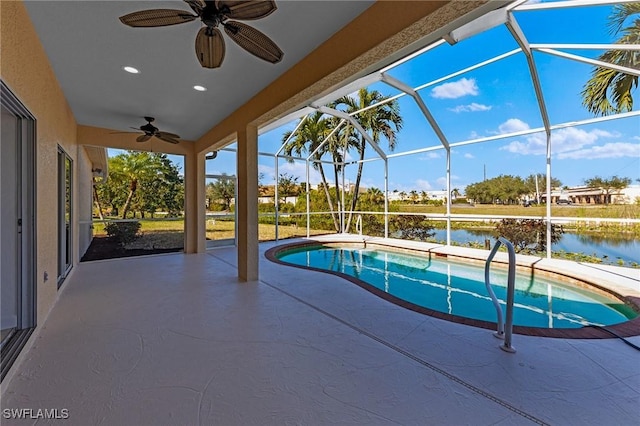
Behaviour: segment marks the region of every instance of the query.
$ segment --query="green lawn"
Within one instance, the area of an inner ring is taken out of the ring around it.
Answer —
[[[627,219],[640,219],[640,205],[603,205],[583,206],[579,205],[565,206],[552,205],[552,217],[573,217],[584,218],[587,222],[564,226],[567,230],[571,229],[577,232],[594,233],[611,233],[618,232],[640,236],[640,224],[625,225],[608,223],[599,223],[590,219],[606,218]],[[140,219],[142,237],[131,244],[132,248],[154,247],[182,247],[184,239],[184,218],[166,220],[156,219]],[[453,205],[451,209],[452,214],[515,216],[533,216],[544,217],[546,213],[546,205],[529,207],[497,205]],[[235,224],[233,220],[226,220],[209,218],[206,223],[206,239],[217,240],[235,238]],[[438,206],[415,204],[395,204],[399,213],[412,213],[445,214],[447,209],[443,206]],[[282,239],[306,236],[306,226],[280,225],[278,238]],[[275,224],[261,224],[259,226],[259,241],[275,241]],[[476,226],[488,226],[488,223],[456,221],[453,225],[454,228],[466,228]],[[106,236],[103,223],[94,223],[94,236]],[[331,229],[311,229],[311,235],[334,233]],[[442,226],[444,222],[437,221],[436,226]]]
[[[207,239],[215,240],[233,238],[235,234],[235,222],[231,221],[225,221],[215,220],[208,219],[206,227],[206,235]],[[280,225],[278,231],[278,238],[281,239],[296,237],[306,237],[306,227],[299,227],[291,225]],[[270,241],[275,240],[275,225],[269,224],[260,224],[258,228],[259,236],[259,241]],[[311,235],[319,235],[333,232],[326,230],[318,230],[310,229]]]
[[[142,237],[131,244],[127,248],[139,248],[155,246],[157,248],[168,247],[182,247],[184,236],[184,218],[173,220],[140,219]],[[206,239],[217,240],[235,238],[235,222],[231,220],[220,220],[208,219],[206,223]],[[294,225],[280,225],[278,237],[281,239],[306,236],[306,227],[298,227]],[[275,225],[267,224],[259,224],[259,241],[266,241],[275,240]],[[95,223],[94,228],[94,236],[106,236],[103,223]],[[311,235],[319,235],[333,232],[328,230],[317,230],[311,229]]]

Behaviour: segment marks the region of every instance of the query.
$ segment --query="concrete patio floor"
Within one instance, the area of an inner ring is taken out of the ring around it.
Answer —
[[[241,283],[236,279],[236,248],[219,248],[203,254],[176,254],[83,263],[76,266],[47,320],[40,325],[35,341],[10,381],[2,384],[2,424],[129,425],[242,425],[321,424],[488,425],[503,424],[636,425],[640,416],[640,353],[616,339],[570,340],[514,335],[515,355],[501,351],[490,331],[428,317],[391,304],[336,276],[275,264],[261,256],[273,243],[261,244],[260,282]],[[7,419],[6,409],[68,409],[67,420]],[[628,339],[638,345],[640,336]]]

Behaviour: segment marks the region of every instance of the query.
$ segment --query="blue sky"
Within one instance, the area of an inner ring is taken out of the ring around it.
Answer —
[[[419,91],[450,143],[516,131],[542,127],[542,121],[524,54],[518,53],[500,61],[428,87]],[[635,182],[640,176],[640,116],[557,130],[552,134],[552,175],[566,185],[573,186],[582,184],[584,179],[598,175],[606,177],[616,175],[629,177]],[[524,136],[453,148],[451,162],[452,188],[464,189],[466,185],[502,174],[526,176],[533,173],[545,173],[545,134],[531,134]],[[503,25],[451,46],[445,43],[389,71],[390,75],[411,86],[416,87],[517,48],[517,43]],[[606,21],[611,11],[610,5],[554,10],[516,12],[516,18],[530,43],[612,43],[617,37],[609,34]],[[551,124],[557,124],[593,118],[581,104],[581,91],[591,72],[593,66],[535,51],[534,55]],[[446,155],[443,149],[389,160],[389,190],[443,190],[446,186]],[[412,99],[406,96],[398,100],[404,121],[395,152],[404,152],[420,148],[442,146]],[[259,151],[274,152],[279,148],[284,131],[295,128],[294,122],[262,135],[259,140]],[[364,165],[363,186],[383,188],[384,165],[381,160]],[[207,162],[207,173],[235,174],[235,154],[221,152],[216,160]],[[302,183],[305,179],[305,162],[288,163],[282,159],[279,164],[280,173],[297,175]],[[272,183],[274,178],[274,158],[260,157],[259,168],[264,175],[263,184]],[[381,82],[368,87],[391,97],[399,92]],[[602,51],[566,51],[595,59]],[[347,167],[346,180],[355,181],[357,165]],[[318,173],[313,172],[311,182],[319,182]],[[375,157],[373,150],[369,149],[368,159]],[[640,103],[636,89],[636,103]],[[383,142],[385,152],[390,152]]]

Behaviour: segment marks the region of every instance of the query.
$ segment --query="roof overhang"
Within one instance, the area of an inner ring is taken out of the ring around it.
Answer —
[[[107,149],[102,147],[90,146],[85,145],[84,148],[88,158],[91,163],[91,170],[93,177],[101,177],[104,182],[108,178],[108,158]]]

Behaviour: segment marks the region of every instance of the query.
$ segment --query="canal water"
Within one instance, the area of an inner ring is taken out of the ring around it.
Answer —
[[[625,261],[625,266],[631,266],[634,262],[640,265],[640,240],[634,239],[629,240],[598,235],[591,235],[568,233],[562,235],[560,242],[552,244],[552,251],[564,251],[568,253],[581,253],[586,255],[593,256],[603,259],[603,263],[608,264],[617,265],[619,260]],[[480,244],[484,244],[484,239],[490,239],[493,245],[495,240],[491,231],[485,230],[451,230],[451,241],[461,244],[474,241]],[[442,229],[435,229],[435,234],[433,239],[437,241],[446,241],[446,230]]]

